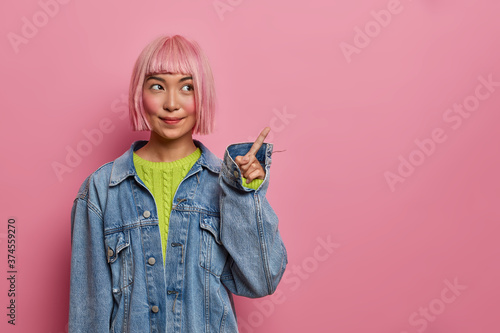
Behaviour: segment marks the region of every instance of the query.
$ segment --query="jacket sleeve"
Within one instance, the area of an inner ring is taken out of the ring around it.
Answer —
[[[109,332],[111,313],[113,306],[111,287],[111,272],[105,254],[102,213],[98,207],[89,200],[89,178],[87,178],[74,201],[71,214],[71,259],[70,290],[69,333],[84,332]]]
[[[253,298],[266,296],[274,293],[288,263],[286,250],[278,229],[278,218],[266,198],[266,194],[269,183],[269,173],[273,145],[268,143],[262,145],[256,156],[266,172],[265,179],[256,190],[242,185],[241,171],[234,161],[235,157],[246,155],[253,143],[240,143],[228,146],[225,153],[219,178],[219,183],[221,187],[220,206],[221,216],[221,241],[230,255],[220,281],[234,294]]]

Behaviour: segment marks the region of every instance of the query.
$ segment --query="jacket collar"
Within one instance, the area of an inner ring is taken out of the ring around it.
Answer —
[[[138,176],[133,162],[133,152],[144,146],[149,141],[143,140],[133,142],[131,146],[123,155],[114,160],[109,186],[117,185],[129,176]],[[201,155],[187,175],[199,171],[202,166],[210,170],[215,173],[220,173],[222,161],[198,140],[193,139],[194,144],[201,149]]]

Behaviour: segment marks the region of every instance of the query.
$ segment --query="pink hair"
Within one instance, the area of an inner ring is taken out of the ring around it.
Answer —
[[[129,105],[130,117],[133,130],[137,131],[152,130],[145,116],[142,99],[143,84],[148,75],[160,73],[173,73],[188,74],[193,77],[194,92],[196,107],[196,122],[192,133],[205,135],[211,133],[214,127],[215,101],[215,95],[214,82],[211,69],[207,58],[197,43],[179,35],[173,36],[163,36],[154,40],[146,46],[139,56],[135,64],[131,78],[129,90]]]

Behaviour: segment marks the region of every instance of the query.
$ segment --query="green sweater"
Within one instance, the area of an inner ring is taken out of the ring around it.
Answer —
[[[172,207],[173,197],[180,183],[201,155],[201,151],[198,147],[193,153],[183,158],[170,162],[154,162],[148,161],[140,157],[134,152],[133,157],[133,161],[138,175],[152,194],[156,203],[159,219],[159,225],[162,243],[163,263],[165,264],[170,212]],[[246,185],[246,179],[242,176],[242,185],[248,188],[256,189],[262,184],[263,180],[259,179],[255,179]]]

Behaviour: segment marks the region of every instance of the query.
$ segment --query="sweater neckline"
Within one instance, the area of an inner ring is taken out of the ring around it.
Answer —
[[[169,169],[187,165],[191,164],[197,161],[201,155],[201,151],[198,146],[194,152],[187,156],[177,160],[168,162],[154,162],[146,160],[141,157],[134,151],[133,154],[133,158],[134,164],[140,165],[146,167],[156,169]]]

